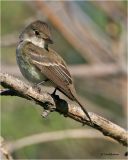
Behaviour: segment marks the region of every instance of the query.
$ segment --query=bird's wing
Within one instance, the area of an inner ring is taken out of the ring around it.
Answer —
[[[33,44],[33,47],[27,47],[26,52],[27,50],[27,54],[30,58],[30,63],[34,64],[42,73],[43,74],[56,85],[58,89],[59,89],[70,98],[73,99],[73,96],[71,92],[69,87],[68,86],[72,85],[72,79],[70,74],[67,68],[65,63],[61,57],[56,55],[56,53],[52,50],[48,51],[42,48],[36,47],[35,48]]]

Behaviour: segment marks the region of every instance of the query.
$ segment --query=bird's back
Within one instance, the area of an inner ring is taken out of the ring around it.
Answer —
[[[41,74],[45,75],[48,79],[54,83],[58,90],[59,90],[65,94],[68,97],[73,100],[74,100],[75,90],[73,84],[72,78],[70,74],[66,64],[62,57],[52,49],[50,48],[47,50],[43,48],[36,46],[30,42],[26,42],[28,43],[24,43],[24,47],[22,47],[22,52],[28,57],[29,63],[30,63],[34,66],[39,70]]]

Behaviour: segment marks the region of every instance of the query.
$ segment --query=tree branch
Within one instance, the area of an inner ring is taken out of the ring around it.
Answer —
[[[113,140],[113,139],[105,137],[106,136],[101,136],[101,134],[97,131],[98,132],[94,132],[94,130],[90,129],[70,129],[68,130],[64,130],[49,132],[43,133],[45,132],[41,133],[40,133],[24,137],[14,141],[8,142],[6,143],[6,147],[10,153],[11,153],[17,150],[30,145],[34,145],[36,144],[49,142],[54,141],[63,140],[61,139],[71,138],[75,139],[79,138],[83,138],[90,139],[88,138],[95,139],[93,138],[99,139],[103,139],[108,141],[109,140],[111,142],[117,142]]]
[[[3,137],[0,136],[0,158],[3,160],[13,160],[12,156],[11,156],[9,151],[8,151],[6,146],[5,148],[5,143]]]
[[[89,111],[89,116],[90,116],[93,123],[93,124],[90,123],[84,113],[80,107],[74,104],[66,102],[65,100],[59,98],[59,96],[54,96],[47,93],[40,93],[38,89],[37,91],[37,88],[33,88],[33,87],[12,76],[5,73],[0,73],[0,76],[1,84],[4,88],[8,88],[8,90],[3,90],[1,91],[1,95],[6,95],[17,96],[33,101],[37,104],[43,107],[44,109],[49,111],[49,112],[54,110],[62,114],[67,117],[69,117],[77,121],[92,127],[98,130],[104,134],[106,136],[108,136],[114,139],[123,145],[126,146],[128,145],[127,138],[128,140],[128,135],[126,131],[124,129],[117,125],[98,115],[94,113],[90,112]]]

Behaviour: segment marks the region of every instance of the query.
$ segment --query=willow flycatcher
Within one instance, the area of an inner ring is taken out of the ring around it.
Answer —
[[[19,66],[21,72],[26,79],[31,82],[35,84],[43,83],[41,82],[46,82],[46,84],[49,84],[55,87],[55,91],[57,89],[67,96],[70,99],[77,102],[91,122],[91,119],[88,113],[83,106],[77,97],[72,78],[70,74],[66,64],[64,60],[60,57],[58,53],[57,53],[48,46],[49,44],[53,43],[51,36],[50,30],[47,24],[44,22],[38,20],[32,23],[26,27],[20,35],[19,37],[20,41],[17,47],[16,52],[17,62]]]

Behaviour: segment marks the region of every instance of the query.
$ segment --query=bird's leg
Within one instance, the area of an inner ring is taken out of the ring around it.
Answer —
[[[56,92],[58,88],[55,88],[55,89],[51,95],[53,99],[54,97],[55,99],[59,97],[57,94],[56,96]]]
[[[44,80],[38,83],[35,83],[33,86],[34,89],[38,89],[37,90],[40,94],[41,90],[40,85],[42,85],[49,80],[47,79],[45,80]]]
[[[55,95],[55,94],[57,90],[57,89],[56,87],[52,94],[54,97]]]
[[[36,84],[37,86],[42,85],[49,80],[47,79],[45,80],[44,80]]]

